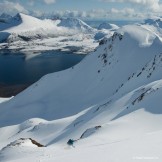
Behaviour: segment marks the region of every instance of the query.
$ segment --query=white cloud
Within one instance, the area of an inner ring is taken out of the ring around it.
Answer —
[[[116,8],[112,8],[108,10],[100,9],[94,9],[87,11],[79,11],[75,10],[73,11],[69,10],[65,11],[55,11],[52,13],[48,14],[49,17],[53,16],[51,15],[58,17],[74,17],[82,19],[98,19],[119,20],[132,20],[143,19],[154,16],[161,16],[161,13],[149,12],[141,12],[135,9],[126,7],[128,8],[121,8],[123,9]],[[46,13],[45,15],[47,16]]]
[[[127,3],[131,3],[143,5],[150,5],[159,4],[159,0],[102,0],[100,1],[110,2],[114,2]]]
[[[16,3],[4,0],[3,2],[0,2],[0,14],[4,12],[8,13],[12,15],[17,13],[20,12],[33,15],[39,17],[44,17],[54,15],[52,16],[67,17],[75,17],[83,19],[89,18],[90,19],[103,19],[101,18],[110,19],[140,19],[145,18],[149,16],[155,15],[159,16],[162,12],[162,6],[159,1],[160,0],[99,0],[101,1],[110,2],[127,3],[134,4],[133,7],[128,5],[125,5],[128,7],[123,8],[119,8],[115,5],[116,7],[107,10],[101,9],[94,9],[87,11],[70,10],[62,11],[53,11],[53,13],[46,14],[49,12],[44,13],[38,10],[33,10],[29,11],[24,8],[20,3]],[[57,1],[55,0],[29,0],[27,5],[33,6],[37,4],[34,2],[39,2],[41,1],[47,4],[54,3]]]
[[[107,17],[110,19],[133,19],[135,18],[138,19],[142,18],[137,15],[135,10],[131,8],[125,8],[121,9],[113,8],[108,11],[107,12],[106,18]]]
[[[138,15],[135,10],[131,8],[125,8],[121,9],[113,8],[109,10],[98,9],[94,9],[87,11],[76,11],[78,10],[70,11],[71,10],[63,11],[54,11],[53,13],[49,14],[49,16],[54,15],[52,16],[65,17],[75,17],[83,19],[88,19],[86,18],[93,19],[103,19],[101,18],[110,19],[129,19],[127,18],[132,19],[135,17],[136,19],[145,17],[143,15],[142,17],[139,13]]]
[[[28,0],[28,4],[29,6],[33,6],[35,3],[36,2],[41,2],[41,1],[48,5],[55,3],[56,3],[56,0]]]
[[[55,11],[52,13],[50,14],[49,12],[49,15],[53,15],[61,17],[74,17],[83,18],[87,17],[87,12],[85,11],[81,11],[75,10],[71,11],[73,10],[67,10],[65,11]]]
[[[135,10],[131,8],[129,8],[119,9],[121,10],[113,8],[110,10],[111,15],[112,14],[120,14],[130,16],[134,14],[135,12]]]
[[[15,14],[19,12],[20,12],[28,14],[29,13],[28,10],[25,9],[21,4],[7,1],[3,1],[5,2],[1,2],[0,5],[0,13],[7,13],[13,15],[11,14]]]
[[[99,1],[110,2],[125,3],[134,4],[132,5],[137,5],[139,8],[141,6],[147,8],[145,9],[149,9],[153,11],[159,11],[161,7],[160,0],[101,0]]]
[[[83,19],[87,18],[96,19],[106,18],[109,19],[142,19],[147,17],[151,15],[158,15],[162,14],[162,7],[161,0],[97,0],[100,1],[109,3],[124,3],[124,5],[120,5],[122,6],[118,7],[120,4],[116,5],[117,4],[114,4],[114,8],[109,9],[105,10],[101,9],[94,9],[87,11],[70,10],[64,11],[55,11],[51,14],[47,14],[48,10],[46,13],[42,13],[43,17],[45,17],[44,15],[53,15],[63,17],[77,17]],[[39,2],[41,1],[48,5],[52,3],[54,3],[58,1],[56,0],[30,0],[30,2]],[[33,11],[34,14],[32,15],[41,15],[41,12],[38,11],[36,12]],[[125,8],[122,8],[120,7],[123,6]]]
[[[56,0],[45,0],[43,1],[47,4],[51,4],[56,2]]]

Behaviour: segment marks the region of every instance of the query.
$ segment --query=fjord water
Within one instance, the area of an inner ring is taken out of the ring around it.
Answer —
[[[24,89],[25,88],[38,80],[43,76],[49,73],[60,71],[71,67],[75,65],[81,61],[84,57],[86,55],[71,54],[71,53],[56,51],[50,51],[42,52],[38,54],[34,53],[26,54],[18,52],[16,53],[11,52],[7,51],[9,52],[1,52],[0,55],[0,88],[1,86],[0,95],[2,97],[15,95],[15,88],[17,89],[17,85],[19,87],[18,85],[21,85],[20,91]],[[4,90],[3,87],[11,87]],[[19,92],[16,91],[16,95]],[[14,85],[14,90],[12,90],[13,88]]]
[[[30,84],[37,81],[39,79],[44,75],[50,73],[60,71],[71,67],[78,63],[83,59],[84,55],[71,54],[63,52],[53,51],[43,52],[39,55],[33,54],[28,55],[23,53],[6,53],[0,54],[0,83],[7,84],[7,85],[22,84]]]

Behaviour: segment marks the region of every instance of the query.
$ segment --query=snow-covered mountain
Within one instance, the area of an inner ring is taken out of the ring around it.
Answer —
[[[53,20],[47,19],[43,20],[27,15],[20,13],[15,16],[9,19],[7,23],[4,23],[4,22],[0,24],[0,49],[15,49],[23,51],[27,51],[48,50],[66,50],[71,47],[74,46],[79,49],[78,53],[87,53],[87,51],[93,51],[94,49],[97,45],[98,44],[94,42],[93,36],[94,38],[95,31],[94,29],[90,27],[80,20],[69,19],[63,20]],[[66,39],[66,44],[65,42]]]
[[[67,70],[47,75],[26,90],[10,100],[0,104],[0,139],[0,146],[1,150],[0,159],[4,161],[46,161],[50,162],[55,161],[63,162],[67,161],[94,162],[102,161],[103,162],[112,161],[119,162],[123,161],[126,162],[139,161],[139,159],[148,159],[152,162],[156,161],[160,162],[162,157],[161,152],[162,146],[158,143],[161,143],[162,128],[161,124],[162,120],[162,99],[162,79],[161,75],[162,65],[162,42],[160,37],[153,31],[147,29],[142,25],[128,25],[121,28],[114,33],[112,37],[103,39],[96,51],[88,55],[77,65]],[[47,147],[44,148],[18,147],[3,149],[12,142],[16,143],[22,138],[32,138]],[[70,149],[66,144],[69,138],[77,141],[74,143],[75,149]]]
[[[99,31],[95,34],[94,38],[96,39],[94,40],[99,40],[105,38],[103,37],[108,37],[112,36],[114,32],[118,29],[120,28],[117,26],[118,25],[107,23],[109,22],[103,22],[103,23],[99,25],[98,29]]]
[[[113,30],[117,30],[119,27],[117,25],[108,23],[109,22],[103,22],[103,23],[99,25],[98,30],[106,29]]]
[[[94,29],[81,20],[76,18],[65,18],[60,20],[62,21],[57,25],[60,26],[72,29],[76,29],[86,33],[94,33],[95,31],[95,29]]]
[[[52,30],[55,35],[54,31],[57,30],[56,24],[53,21],[49,20],[42,20],[20,13],[18,14],[9,20],[9,22],[0,26],[0,35],[1,40],[0,41],[3,42],[4,40],[4,39],[1,35],[5,35],[3,34],[6,33],[6,37],[5,40],[9,42],[11,42],[17,40],[29,40],[36,37],[37,38],[45,36],[46,36],[47,38],[48,34],[52,34]]]
[[[144,21],[144,24],[151,25],[162,28],[162,18],[158,17],[155,17],[147,19]]]
[[[97,40],[102,40],[102,39],[111,37],[114,33],[116,31],[106,30],[108,29],[104,29],[100,30],[95,34],[94,39]]]
[[[154,18],[147,19],[143,22],[145,23],[142,23],[142,26],[146,29],[153,32],[158,36],[162,37],[162,18],[158,17],[152,17]]]

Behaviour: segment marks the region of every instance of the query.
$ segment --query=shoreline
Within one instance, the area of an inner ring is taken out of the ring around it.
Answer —
[[[30,86],[32,84],[24,84],[10,85],[0,84],[0,97],[2,97],[6,98],[15,96]]]

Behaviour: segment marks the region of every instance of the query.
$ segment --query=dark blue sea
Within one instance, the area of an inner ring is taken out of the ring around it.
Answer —
[[[59,71],[64,70],[73,66],[80,62],[85,56],[85,55],[72,54],[58,51],[54,51],[42,52],[38,55],[34,54],[30,54],[30,59],[26,54],[18,52],[14,53],[10,52],[4,52],[0,51],[0,84],[10,85],[27,84],[31,84],[35,82],[40,79],[40,78],[46,74]]]

